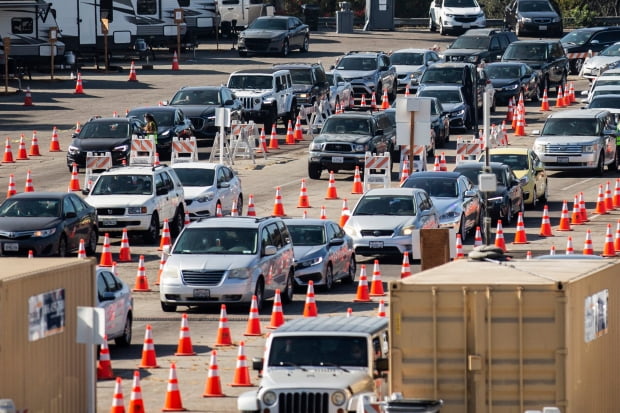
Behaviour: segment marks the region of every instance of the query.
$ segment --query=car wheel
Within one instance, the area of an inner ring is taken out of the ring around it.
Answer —
[[[292,302],[293,301],[294,291],[294,287],[293,283],[294,277],[294,273],[292,269],[291,269],[287,277],[286,282],[284,289],[281,293],[281,300],[284,304],[288,304]]]
[[[609,172],[613,172],[613,173],[617,172],[618,166],[618,153],[616,152],[614,159],[612,163],[607,166]]]
[[[392,90],[391,91],[388,95],[389,101],[393,102],[396,98],[397,94],[397,82],[395,81],[392,86]]]
[[[183,211],[182,206],[179,206],[176,211],[175,215],[173,219],[171,229],[170,227],[171,233],[170,235],[174,238],[178,237],[178,236],[183,229],[184,225],[184,215]]]
[[[580,73],[583,66],[584,60],[583,58],[577,58],[579,59],[574,59],[570,65],[571,70],[571,74],[576,75]]]
[[[262,278],[258,278],[256,286],[255,289],[254,294],[256,298],[256,302],[257,308],[259,312],[262,310],[264,303],[264,282]]]
[[[549,190],[548,181],[545,181],[545,189],[541,198],[540,197],[541,202],[547,202],[549,198]]]
[[[242,57],[247,57],[248,54],[247,51],[245,51],[239,50],[239,56]]]
[[[534,186],[533,191],[533,195],[531,207],[534,209],[538,208],[539,204],[539,199],[537,193],[538,190],[536,186]]]
[[[309,37],[306,36],[304,39],[303,43],[300,49],[300,52],[305,53],[309,51]]]
[[[98,233],[96,229],[92,229],[90,233],[88,241],[86,245],[86,254],[89,256],[94,256],[96,253],[96,249],[98,241]]]
[[[323,290],[327,292],[328,291],[332,290],[334,281],[333,269],[331,263],[327,266],[324,276],[324,279]]]
[[[67,249],[67,241],[65,236],[61,234],[58,245],[58,256],[61,257],[67,257],[68,252]]]
[[[505,200],[506,208],[505,213],[503,218],[505,222],[506,225],[511,225],[513,220],[513,212],[511,202],[508,198],[508,200]]]
[[[311,179],[316,180],[320,179],[321,174],[322,170],[320,166],[321,165],[310,163],[308,165],[308,175]]]
[[[267,134],[271,134],[271,132],[272,126],[276,124],[277,120],[277,108],[273,106],[269,109],[269,113],[266,117],[264,123],[264,127],[266,135]]]
[[[237,207],[238,213],[241,217],[243,214],[243,198],[242,194],[239,194],[237,201]]]
[[[132,314],[128,312],[126,321],[124,326],[123,333],[120,337],[115,338],[115,344],[119,346],[125,347],[131,345],[132,333]]]
[[[346,284],[350,284],[354,283],[356,274],[356,263],[355,256],[352,254],[349,261],[349,269],[347,274],[342,280],[342,282]]]
[[[459,232],[461,236],[461,241],[464,242],[466,241],[467,237],[468,231],[466,227],[465,217],[466,216],[462,215],[460,221]]]
[[[167,303],[163,302],[161,302],[161,305],[162,311],[167,312],[175,312],[177,308],[178,307],[174,304]]]
[[[604,164],[604,154],[602,151],[599,155],[599,159],[596,170],[596,174],[599,176],[603,176],[604,174],[605,165]]]
[[[435,23],[434,25],[433,20],[430,16],[429,18],[429,21],[428,28],[430,32],[436,32],[437,29]]]
[[[440,35],[445,36],[447,33],[445,27],[444,28],[443,23],[440,19],[439,24],[439,31]]]
[[[152,216],[151,221],[148,229],[144,232],[144,236],[146,243],[153,244],[159,241],[160,233],[159,220],[157,212],[154,212]]]
[[[287,57],[289,54],[289,44],[288,40],[284,40],[280,53],[282,57]]]

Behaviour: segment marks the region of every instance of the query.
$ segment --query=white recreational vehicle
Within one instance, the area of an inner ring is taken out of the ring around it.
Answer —
[[[219,18],[216,0],[178,0],[178,7],[183,9],[185,22],[187,26],[187,33],[188,37],[195,39],[203,38],[212,35],[219,23]]]
[[[223,35],[233,28],[245,28],[258,17],[267,15],[270,16],[274,15],[275,9],[273,5],[264,3],[263,0],[218,0],[218,7],[221,18],[221,28]]]

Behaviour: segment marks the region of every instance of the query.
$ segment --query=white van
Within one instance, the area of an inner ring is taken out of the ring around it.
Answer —
[[[218,0],[218,6],[221,17],[221,29],[223,34],[228,33],[232,27],[240,28],[244,28],[260,16],[273,16],[276,8],[270,4],[264,4],[262,0]],[[233,20],[237,22],[233,26]]]

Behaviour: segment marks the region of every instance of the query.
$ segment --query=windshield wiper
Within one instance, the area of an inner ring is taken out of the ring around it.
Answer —
[[[295,363],[287,361],[280,361],[279,364],[274,365],[277,367],[280,366],[286,366],[298,368],[302,370],[303,371],[307,371],[307,369]]]
[[[350,371],[338,364],[330,362],[321,362],[320,365],[325,366],[335,367],[343,371],[348,373]]]

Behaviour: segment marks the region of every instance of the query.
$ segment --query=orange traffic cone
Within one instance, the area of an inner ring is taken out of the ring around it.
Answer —
[[[250,194],[248,200],[247,212],[247,216],[256,216],[256,212],[255,207],[253,194]]]
[[[134,292],[150,292],[151,290],[148,284],[148,280],[145,273],[144,259],[144,255],[139,255],[139,262],[138,267],[137,274],[134,287],[132,290]]]
[[[128,81],[136,82],[138,81],[136,72],[135,68],[135,64],[133,60],[132,59],[130,67],[130,71]]]
[[[614,244],[613,236],[612,235],[611,224],[607,224],[607,228],[606,233],[604,246],[602,256],[605,257],[614,257],[616,256],[616,252]]]
[[[183,411],[187,410],[183,405],[176,372],[176,365],[173,361],[170,365],[170,369],[166,395],[164,405],[164,407],[160,410],[165,411]]]
[[[149,323],[146,326],[141,362],[138,368],[159,368],[159,365],[157,363],[155,350],[154,343],[152,336],[152,327]]]
[[[84,92],[82,80],[81,73],[78,72],[77,74],[76,85],[75,89],[74,94],[84,94]]]
[[[236,387],[249,387],[253,386],[250,378],[250,374],[245,353],[245,345],[244,341],[240,341],[239,346],[237,359],[235,371],[233,381],[229,386]]]
[[[112,405],[110,413],[125,413],[124,400],[122,389],[122,380],[119,376],[116,379],[113,396]]]
[[[167,260],[167,255],[166,253],[162,251],[161,253],[158,274],[157,279],[155,283],[155,285],[160,285],[162,273]]]
[[[285,323],[282,306],[280,294],[280,290],[276,289],[274,297],[273,305],[270,323],[266,328],[270,329],[274,329],[280,326]]]
[[[280,149],[277,137],[277,130],[275,122],[272,126],[271,132],[269,145],[269,149]]]
[[[482,237],[481,230],[480,226],[476,226],[474,241],[474,247],[482,246],[483,245],[483,241]]]
[[[440,161],[440,171],[447,171],[447,168],[445,154],[444,152],[441,152]]]
[[[363,186],[361,179],[361,176],[359,166],[355,167],[354,179],[352,188],[351,193],[354,194],[363,194],[364,191]]]
[[[330,199],[339,199],[337,192],[337,190],[335,184],[334,172],[330,171],[328,188],[325,197],[325,199],[329,200]]]
[[[581,215],[581,222],[585,223],[589,221],[587,213],[587,210],[584,196],[583,192],[579,192],[579,204]]]
[[[614,192],[614,194],[612,202],[614,208],[620,208],[620,178],[616,178]]]
[[[543,213],[541,225],[539,233],[539,236],[546,237],[548,237],[553,236],[552,229],[550,224],[550,220],[549,216],[548,207],[546,204],[543,209]]]
[[[301,179],[301,185],[300,194],[299,196],[297,208],[311,208],[309,201],[309,198],[306,186],[306,181],[305,179]]]
[[[172,69],[173,71],[177,71],[180,70],[178,59],[176,51],[174,51],[172,62]]]
[[[211,355],[208,374],[205,386],[205,390],[202,396],[205,397],[221,397],[225,395],[222,391],[217,362],[217,351],[213,350],[211,353]]]
[[[403,166],[401,174],[400,182],[401,184],[407,180],[410,174],[409,167],[409,160],[407,156],[403,161]]]
[[[373,91],[371,95],[371,111],[375,111],[377,109],[376,96],[375,92]]]
[[[555,245],[551,245],[549,253],[549,255],[554,256],[556,252],[556,250]]]
[[[555,106],[559,108],[567,106],[564,103],[563,95],[562,90],[562,86],[560,85],[558,85],[557,90],[557,95],[556,102]]]
[[[502,121],[501,128],[501,134],[502,136],[501,141],[501,145],[509,145],[509,141],[507,132],[506,128],[506,124],[505,121]]]
[[[285,144],[289,145],[291,144],[295,144],[296,142],[293,131],[292,124],[291,120],[289,118],[287,126],[287,130],[285,138]]]
[[[26,148],[24,140],[24,135],[22,134],[21,133],[16,160],[26,160],[30,159],[28,157]]]
[[[367,279],[366,272],[366,267],[364,263],[360,267],[360,275],[359,282],[356,294],[356,296],[353,301],[356,302],[366,302],[371,301]]]
[[[181,324],[178,343],[177,350],[175,353],[175,356],[191,356],[197,354],[193,350],[192,340],[191,340],[187,314],[183,312],[182,317]]]
[[[85,244],[84,239],[80,239],[77,258],[79,259],[83,259],[87,258],[87,256],[85,248]]]
[[[573,209],[571,215],[571,225],[582,225],[583,223],[581,219],[581,212],[579,206],[579,197],[580,196],[576,195],[574,196]]]
[[[97,369],[97,380],[107,380],[114,379],[114,376],[112,368],[107,336],[108,335],[104,335],[103,340],[100,347],[99,358]]]
[[[461,259],[465,258],[465,256],[463,250],[462,238],[460,233],[456,233],[456,240],[455,244],[456,254],[454,259]]]
[[[230,216],[239,216],[239,212],[237,206],[237,201],[233,201],[232,203]]]
[[[113,263],[113,258],[110,249],[110,243],[109,234],[105,233],[104,237],[103,248],[102,253],[100,259],[99,266],[104,267],[112,267]]]
[[[602,215],[602,214],[606,214],[608,213],[606,209],[606,204],[604,196],[603,186],[599,185],[598,197],[597,200],[596,207],[594,213]]]
[[[385,309],[385,300],[381,299],[379,303],[377,314],[377,317],[381,318],[385,318],[387,317]]]
[[[36,131],[33,131],[32,139],[31,140],[31,144],[28,155],[31,156],[41,156],[39,148],[38,140],[37,138]]]
[[[574,254],[574,250],[571,236],[568,236],[567,241],[567,243],[565,251],[565,255],[572,255]]]
[[[71,179],[70,180],[69,187],[69,191],[81,191],[79,182],[78,173],[78,167],[75,161],[72,165]]]
[[[30,88],[28,85],[25,95],[25,97],[23,106],[33,106],[32,96],[31,93]]]
[[[605,192],[605,198],[604,196],[605,202],[605,207],[606,211],[612,211],[614,210],[613,201],[613,196],[611,191],[610,182],[611,181],[607,181],[606,183]]]
[[[518,112],[520,113],[517,113],[517,120],[516,127],[514,131],[514,135],[517,136],[526,136],[525,130],[524,115],[522,112]]]
[[[593,246],[591,234],[591,230],[587,228],[586,235],[586,236],[582,253],[585,255],[593,255]]]
[[[269,152],[267,147],[266,138],[264,127],[261,130],[259,138],[259,146],[256,150],[257,153],[267,153]]]
[[[50,145],[49,152],[60,152],[61,150],[58,138],[58,134],[56,126],[53,127],[53,128],[51,140]]]
[[[216,206],[216,217],[223,217],[223,214],[222,209],[220,204],[218,203]]]
[[[294,129],[294,137],[296,141],[300,141],[303,140],[303,132],[301,122],[301,116],[297,115],[295,124]]]
[[[27,258],[31,259],[34,258],[34,254],[33,250],[28,250],[28,254]]]
[[[320,210],[320,214],[319,218],[323,220],[326,220],[327,218],[326,211],[326,207],[323,205]]]
[[[5,146],[5,150],[2,162],[5,163],[14,163],[15,161],[12,154],[12,151],[9,137],[6,138]]]
[[[344,198],[343,201],[343,205],[341,210],[341,214],[339,222],[340,227],[344,227],[350,216],[350,211],[348,207],[348,203],[346,198]]]
[[[77,124],[76,125],[74,131],[75,134],[79,134],[81,131],[81,125],[79,121],[75,123]]]
[[[231,339],[230,328],[229,330],[226,308],[225,304],[221,304],[221,310],[217,334],[216,339],[215,346],[229,346],[233,344]]]
[[[132,261],[130,248],[128,238],[128,233],[126,228],[123,228],[122,236],[121,241],[121,245],[119,253],[118,261],[121,262],[130,262]]]
[[[365,94],[362,94],[361,100],[360,102],[360,106],[363,108],[365,108],[367,105]]]
[[[381,273],[379,264],[379,260],[375,259],[374,262],[373,275],[370,288],[369,296],[384,296],[386,295],[384,290],[382,281],[381,277]]]
[[[244,334],[246,336],[262,336],[259,316],[257,301],[257,297],[254,295],[252,298],[249,316],[246,331]]]
[[[381,110],[384,110],[389,108],[390,107],[389,100],[387,92],[387,89],[384,89],[383,91],[381,105]]]
[[[513,120],[514,112],[514,101],[513,97],[510,97],[508,101],[508,103],[505,121],[508,122],[512,123],[514,119]]]
[[[505,252],[507,251],[503,233],[502,221],[498,219],[497,224],[496,235],[494,245],[499,248],[500,248]]]
[[[410,97],[410,88],[409,84],[406,84],[404,96],[406,97]]]
[[[157,250],[162,251],[165,246],[169,246],[172,244],[171,240],[171,236],[169,226],[168,219],[164,219],[162,234],[159,247]]]
[[[440,165],[439,156],[435,156],[435,158],[433,170],[435,172],[441,171]]]
[[[35,191],[33,185],[32,179],[31,176],[31,171],[30,169],[27,171],[26,180],[24,192],[33,192]]]
[[[569,93],[569,103],[574,103],[576,99],[575,97],[574,86],[573,82],[571,80],[570,84]]]
[[[308,281],[308,285],[305,303],[303,313],[303,317],[314,317],[318,316],[318,309],[316,304],[314,291],[313,284],[313,280]]]
[[[564,200],[561,215],[560,221],[559,225],[557,229],[559,231],[572,231],[568,214],[567,202],[568,201]]]
[[[620,219],[618,219],[617,223],[616,232],[614,240],[614,248],[616,251],[620,251]]]
[[[9,181],[8,188],[6,196],[6,198],[9,198],[17,193],[16,191],[16,187],[14,179],[14,174],[9,174]]]
[[[141,389],[140,378],[140,372],[137,370],[135,370],[133,376],[132,389],[127,413],[143,413],[145,412]]]
[[[516,231],[514,239],[513,244],[526,244],[528,243],[527,239],[524,225],[522,212],[518,212],[518,217]]]
[[[346,317],[349,318],[352,316],[352,308],[350,307],[347,308]]]
[[[283,204],[282,202],[281,189],[279,185],[277,188],[276,186],[276,192],[273,211],[272,210],[272,215],[277,216],[284,216],[285,214]]]
[[[406,250],[403,254],[403,258],[401,268],[401,279],[411,276],[411,270],[409,260],[409,254]]]
[[[549,111],[551,110],[549,104],[547,90],[547,88],[544,89],[544,90],[540,108],[540,111]]]

